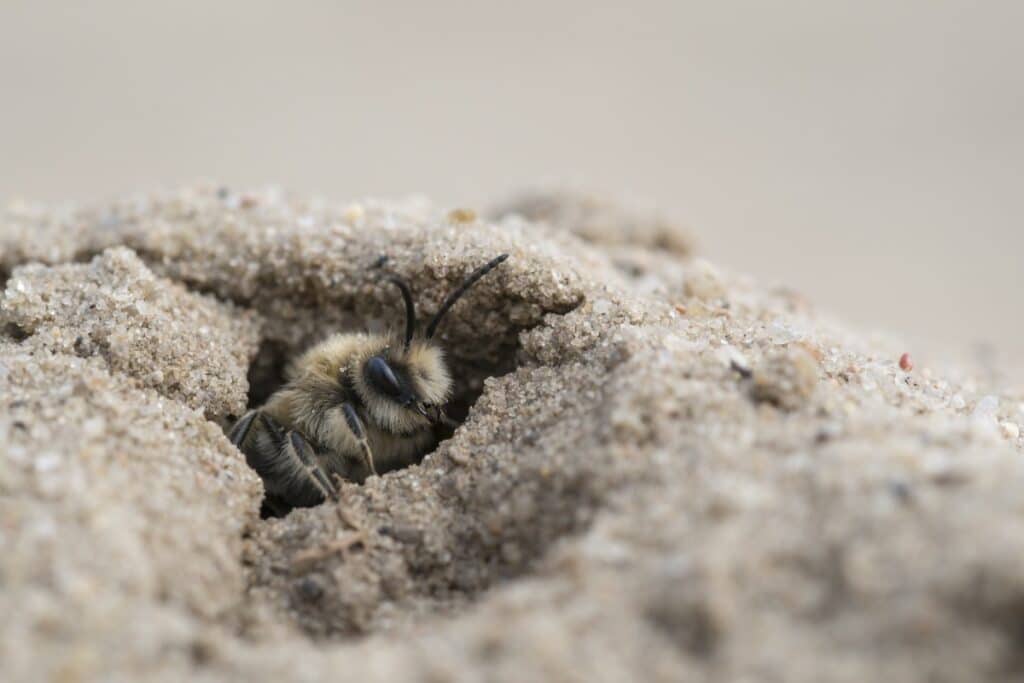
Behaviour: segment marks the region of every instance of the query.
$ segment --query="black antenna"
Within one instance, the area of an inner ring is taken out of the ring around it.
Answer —
[[[472,272],[465,281],[448,295],[435,315],[431,320],[426,330],[425,337],[428,339],[432,338],[441,319],[463,294],[479,280],[507,259],[509,254],[502,254]]]
[[[406,312],[406,329],[404,343],[404,349],[408,350],[415,331],[416,323],[416,317],[414,301],[409,287],[405,281],[397,277],[388,277],[387,280],[398,287],[404,301]]]

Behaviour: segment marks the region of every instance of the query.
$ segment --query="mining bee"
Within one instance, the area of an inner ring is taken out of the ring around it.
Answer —
[[[292,363],[286,373],[286,383],[261,406],[244,414],[232,428],[228,436],[263,480],[265,490],[264,515],[282,516],[295,507],[312,507],[327,499],[338,500],[335,478],[362,483],[367,477],[418,462],[436,443],[435,427],[451,423],[443,409],[451,394],[452,380],[439,345],[432,339],[443,317],[474,284],[508,258],[505,253],[474,270],[444,301],[419,337],[414,302],[408,283],[397,277],[386,278],[400,290],[405,306],[405,329],[403,338],[393,334],[339,333],[310,348]]]

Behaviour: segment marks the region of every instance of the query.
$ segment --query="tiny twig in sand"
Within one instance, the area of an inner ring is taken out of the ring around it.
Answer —
[[[366,546],[366,534],[362,531],[356,531],[344,535],[319,546],[301,551],[295,554],[292,560],[292,569],[297,572],[304,573],[314,565],[336,554],[345,555],[348,550],[359,544]]]

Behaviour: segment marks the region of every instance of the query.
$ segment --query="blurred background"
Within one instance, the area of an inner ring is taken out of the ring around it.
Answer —
[[[426,193],[442,204],[483,207],[511,191],[544,179],[564,180],[656,202],[694,228],[703,257],[801,291],[821,308],[838,313],[862,329],[886,329],[933,346],[992,344],[1009,354],[1024,352],[1024,320],[1018,303],[1024,208],[1024,2],[923,0],[860,2],[625,2],[612,6],[591,1],[517,2],[209,2],[141,3],[128,1],[47,3],[0,0],[0,199],[93,200],[206,178],[238,188],[271,184],[337,199]]]

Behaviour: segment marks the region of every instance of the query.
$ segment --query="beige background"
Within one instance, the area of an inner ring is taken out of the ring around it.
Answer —
[[[206,176],[237,187],[271,182],[336,198],[425,192],[448,204],[475,205],[539,178],[569,179],[657,201],[695,226],[705,255],[717,262],[802,289],[818,304],[866,328],[888,328],[936,345],[991,341],[1015,354],[1024,351],[1024,318],[1018,299],[1024,201],[1024,3],[1008,1],[624,3],[556,2],[261,3],[257,2],[28,2],[0,1],[0,197],[95,199]]]

